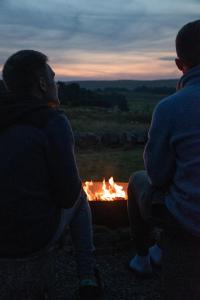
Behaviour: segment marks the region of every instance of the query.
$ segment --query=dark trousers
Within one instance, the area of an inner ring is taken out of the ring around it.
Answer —
[[[145,171],[137,172],[130,178],[128,188],[128,209],[129,221],[131,228],[131,232],[134,242],[136,249],[137,254],[143,256],[148,255],[149,242],[150,234],[155,226],[163,227],[163,224],[165,219],[166,211],[167,211],[163,203],[164,192],[153,189],[149,184],[147,179],[147,175]],[[153,198],[153,203],[151,202]]]
[[[136,253],[142,256],[148,254],[149,240],[150,233],[155,225],[163,229],[161,244],[163,251],[162,271],[163,297],[164,300],[175,300],[179,299],[188,300],[196,300],[200,299],[200,238],[193,236],[189,233],[177,222],[164,205],[164,191],[154,189],[148,184],[147,175],[145,171],[141,171],[134,174],[130,179],[128,189],[128,212],[132,235],[136,248]]]

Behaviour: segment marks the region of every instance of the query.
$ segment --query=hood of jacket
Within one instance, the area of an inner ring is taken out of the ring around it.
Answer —
[[[47,103],[44,103],[41,99],[27,95],[26,95],[5,94],[0,96],[0,131],[4,130],[9,127],[19,123],[26,123],[36,118],[37,119],[38,112],[48,109],[48,107]]]

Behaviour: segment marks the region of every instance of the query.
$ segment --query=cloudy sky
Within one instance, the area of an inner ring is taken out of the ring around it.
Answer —
[[[86,79],[145,79],[173,78],[180,76],[174,64],[175,53],[174,48],[174,41],[177,31],[186,23],[200,18],[200,0],[83,0],[0,0],[0,69],[9,55],[21,49],[33,49],[41,51],[48,55],[51,64],[55,70],[58,78],[67,80]]]

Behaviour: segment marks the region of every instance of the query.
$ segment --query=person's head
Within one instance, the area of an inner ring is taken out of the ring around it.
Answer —
[[[48,64],[48,60],[47,56],[40,52],[32,50],[21,50],[10,56],[4,64],[2,74],[4,82],[9,91],[15,94],[22,94],[34,96],[41,98],[47,103],[51,102],[59,105],[57,86],[54,78],[55,74],[51,68]]]
[[[196,21],[191,22],[183,26],[178,33],[176,39],[176,47],[177,57],[175,61],[178,68],[184,73],[185,73],[191,68],[200,65],[200,20],[196,20]]]

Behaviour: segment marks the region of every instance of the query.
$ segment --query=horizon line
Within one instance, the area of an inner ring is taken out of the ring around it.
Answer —
[[[178,78],[169,78],[147,79],[59,79],[56,81],[65,81],[69,82],[74,81],[109,81],[107,82],[112,81],[116,81],[114,82],[121,81],[164,81],[173,80],[177,80],[180,78],[176,77]]]
[[[95,79],[89,78],[74,78],[62,77],[56,76],[56,82],[61,81],[67,82],[82,81],[91,81],[100,82],[102,81],[107,82],[112,81],[116,82],[137,81],[166,81],[170,80],[170,81],[174,80],[178,80],[180,77],[172,77],[162,78],[164,77],[150,79],[150,78],[143,79],[141,78],[129,78],[125,79],[121,78],[115,79],[114,78],[112,79],[104,78],[106,79],[100,78],[93,78]],[[0,76],[0,80],[3,80],[2,75],[1,73]]]

